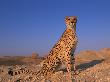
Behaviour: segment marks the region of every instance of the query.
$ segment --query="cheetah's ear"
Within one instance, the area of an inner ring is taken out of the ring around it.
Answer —
[[[66,21],[69,17],[67,16],[65,17]]]

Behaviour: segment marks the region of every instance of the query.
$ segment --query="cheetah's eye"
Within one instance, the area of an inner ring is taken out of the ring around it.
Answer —
[[[68,20],[70,20],[69,17]]]
[[[76,20],[75,18],[74,20]]]

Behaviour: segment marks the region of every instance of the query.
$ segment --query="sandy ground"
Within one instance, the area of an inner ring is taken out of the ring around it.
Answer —
[[[77,73],[79,74],[76,75],[72,77],[75,78],[74,82],[110,82],[110,48],[105,48],[103,49],[98,51],[94,51],[90,50],[82,51],[77,55],[75,56],[76,62]],[[12,78],[7,74],[7,70],[8,71],[10,67],[14,67],[15,65],[19,67],[19,66],[23,65],[21,66],[27,66],[29,68],[34,70],[35,71],[36,71],[41,68],[40,67],[39,65],[34,66],[36,65],[34,64],[38,64],[45,58],[40,58],[24,57],[1,57],[0,60],[0,82],[9,82],[9,78],[10,79]],[[63,67],[65,68],[61,68],[63,69],[54,73],[56,74],[53,74],[53,75],[49,77],[47,81],[42,81],[45,82],[68,82],[67,75],[66,67]],[[15,82],[19,82],[21,81],[17,81]],[[73,75],[73,70],[72,73]],[[19,77],[14,77],[17,78]],[[29,82],[28,80],[27,82]]]

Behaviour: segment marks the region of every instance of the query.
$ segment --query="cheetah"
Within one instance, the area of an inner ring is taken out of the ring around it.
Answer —
[[[76,29],[77,17],[73,16],[67,16],[65,19],[66,26],[66,30],[65,30],[60,38],[50,51],[48,55],[45,60],[44,59],[41,63],[41,68],[37,73],[33,73],[33,74],[35,78],[33,78],[31,82],[41,82],[41,78],[42,80],[41,75],[44,78],[46,78],[52,74],[55,73],[56,69],[57,71],[58,69],[61,65],[65,63],[66,65],[67,70],[68,74],[68,82],[73,82],[72,79],[72,75],[71,71],[72,69],[72,65],[74,66],[74,70],[75,70],[74,61],[75,63],[74,59],[75,61],[74,56],[74,54],[78,41],[76,33]],[[36,79],[40,80],[38,81],[34,80]]]
[[[59,65],[60,67],[62,63],[66,63],[67,70],[69,75],[70,80],[71,78],[71,64],[74,63],[74,52],[76,48],[78,40],[76,34],[76,26],[77,18],[74,16],[69,16],[71,17],[66,17],[65,20],[66,25],[66,29],[59,40],[58,41],[53,47],[46,59],[43,61],[43,65],[41,70],[40,70],[38,74],[43,74],[43,76],[48,76],[50,74],[54,73],[59,67]],[[75,70],[75,67],[74,68]]]

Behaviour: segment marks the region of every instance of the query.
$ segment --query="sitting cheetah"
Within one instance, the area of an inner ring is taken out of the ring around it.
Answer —
[[[42,79],[41,76],[43,76],[43,78],[46,78],[52,74],[60,67],[62,63],[66,63],[67,70],[68,74],[69,81],[67,82],[72,82],[72,76],[71,71],[72,63],[74,63],[74,52],[76,48],[78,40],[77,41],[76,30],[76,26],[77,18],[74,16],[69,16],[71,17],[66,17],[65,20],[66,25],[66,29],[58,41],[53,47],[48,55],[44,61],[42,61],[41,65],[42,63],[42,65],[41,69],[36,73],[33,73],[35,77],[36,78],[33,78],[31,82],[41,82],[40,80]],[[37,79],[40,81],[38,81],[34,80]]]
[[[49,76],[49,74],[51,74],[55,72],[59,67],[60,65],[61,67],[61,64],[65,62],[67,66],[66,65],[69,76],[69,79],[71,79],[71,66],[72,62],[74,63],[74,60],[73,61],[71,60],[74,59],[74,55],[74,52],[77,45],[78,39],[77,41],[76,30],[76,26],[77,18],[73,16],[70,17],[66,17],[65,20],[65,22],[67,27],[65,31],[62,35],[60,39],[58,41],[53,47],[46,59],[43,61],[43,65],[41,70],[39,71],[37,75],[43,74],[44,77]]]

